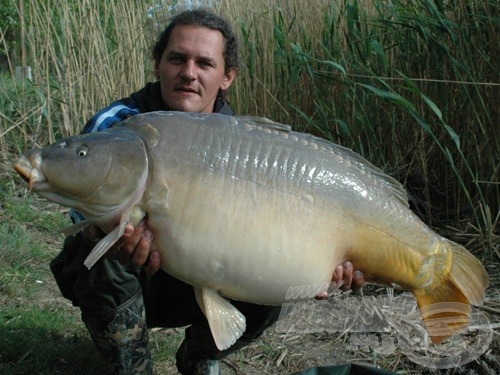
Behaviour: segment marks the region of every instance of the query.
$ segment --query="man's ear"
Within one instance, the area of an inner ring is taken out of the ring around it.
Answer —
[[[237,70],[236,68],[232,68],[227,72],[225,74],[224,79],[220,87],[220,90],[225,91],[229,88],[237,74]]]
[[[157,80],[158,79],[159,81],[160,76],[159,71],[159,67],[160,61],[155,60],[154,65],[154,74]]]

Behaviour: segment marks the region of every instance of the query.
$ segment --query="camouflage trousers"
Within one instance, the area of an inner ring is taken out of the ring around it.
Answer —
[[[189,326],[186,331],[186,337],[177,354],[176,359],[178,370],[183,374],[210,374],[217,373],[217,360],[257,339],[279,316],[279,307],[264,306],[235,301],[230,302],[246,317],[247,329],[238,342],[226,351],[219,351],[214,342],[207,321],[196,300],[193,287],[175,278],[160,270],[152,276],[148,277],[138,267],[128,267],[113,259],[104,258],[89,270],[82,264],[94,245],[79,235],[66,237],[63,250],[51,263],[51,269],[63,295],[81,309],[83,319],[99,352],[109,366],[107,373],[118,374],[152,374],[152,363],[149,349],[147,327],[163,327],[168,328]]]
[[[148,331],[146,325],[146,320],[144,307],[141,294],[140,292],[124,305],[120,307],[120,312],[114,315],[110,320],[104,319],[99,319],[94,316],[82,316],[85,323],[94,343],[98,349],[107,366],[107,372],[111,374],[152,374],[153,366],[148,343]]]

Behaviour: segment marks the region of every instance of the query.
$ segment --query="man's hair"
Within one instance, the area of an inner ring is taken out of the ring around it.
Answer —
[[[195,10],[187,10],[175,16],[161,34],[153,48],[152,54],[156,63],[160,62],[163,53],[168,44],[173,28],[178,25],[194,25],[220,31],[224,39],[224,47],[223,54],[225,62],[225,73],[229,72],[233,68],[238,69],[238,43],[233,30],[229,22],[207,10],[199,9]]]

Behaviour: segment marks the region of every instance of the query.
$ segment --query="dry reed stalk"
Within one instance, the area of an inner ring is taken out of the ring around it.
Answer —
[[[498,58],[498,45],[491,41],[498,33],[494,16],[494,3],[489,0],[458,1],[454,7],[446,2],[412,1],[363,2],[318,0],[311,3],[296,0],[214,1],[203,1],[230,20],[239,36],[242,66],[238,77],[230,91],[229,98],[237,113],[265,116],[280,122],[294,124],[297,130],[312,132],[352,148],[404,182],[410,191],[416,211],[428,222],[439,224],[467,217],[485,234],[493,232],[482,213],[481,207],[494,213],[498,211],[499,188],[497,151],[500,146],[499,132],[493,132],[498,98],[498,71],[494,63]],[[36,142],[44,144],[58,137],[79,132],[85,120],[111,101],[128,95],[150,79],[151,63],[148,50],[157,33],[167,22],[169,8],[153,12],[153,19],[147,18],[148,4],[140,0],[95,2],[88,0],[72,3],[55,0],[41,1],[30,0],[25,3],[27,49],[34,73],[34,83],[23,96],[30,96],[43,110],[43,119],[23,115],[30,105],[24,99],[14,106],[19,117],[28,119],[19,133],[25,143],[30,142],[24,134],[35,133],[40,124],[43,129]]]
[[[47,101],[49,141],[54,141],[54,134],[49,131],[54,127],[58,128],[60,134],[67,135],[79,132],[83,125],[83,119],[87,119],[100,108],[119,98],[127,95],[144,84],[147,60],[145,54],[148,44],[147,35],[144,31],[146,23],[146,4],[138,0],[130,2],[109,2],[99,3],[87,0],[80,1],[77,7],[71,3],[54,1],[42,2],[31,0],[28,4],[30,19],[30,49],[32,60],[37,63],[33,67],[36,83],[43,85]],[[55,117],[59,117],[57,126],[51,122]],[[53,117],[52,113],[59,115]]]

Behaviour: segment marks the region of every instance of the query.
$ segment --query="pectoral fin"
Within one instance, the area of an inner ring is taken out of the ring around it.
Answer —
[[[216,290],[208,288],[202,288],[194,287],[195,291],[196,299],[207,319],[216,345],[219,350],[225,350],[234,344],[238,338],[242,335],[246,328],[246,324],[244,315],[225,299],[218,294]]]
[[[114,230],[107,234],[104,238],[99,241],[85,260],[84,265],[89,269],[117,242],[119,238],[123,235],[125,227],[127,223],[126,221],[122,221]]]
[[[139,206],[131,206],[121,217],[120,224],[99,241],[85,260],[84,264],[89,270],[123,235],[126,225],[130,223],[135,226],[145,217],[145,211]]]

